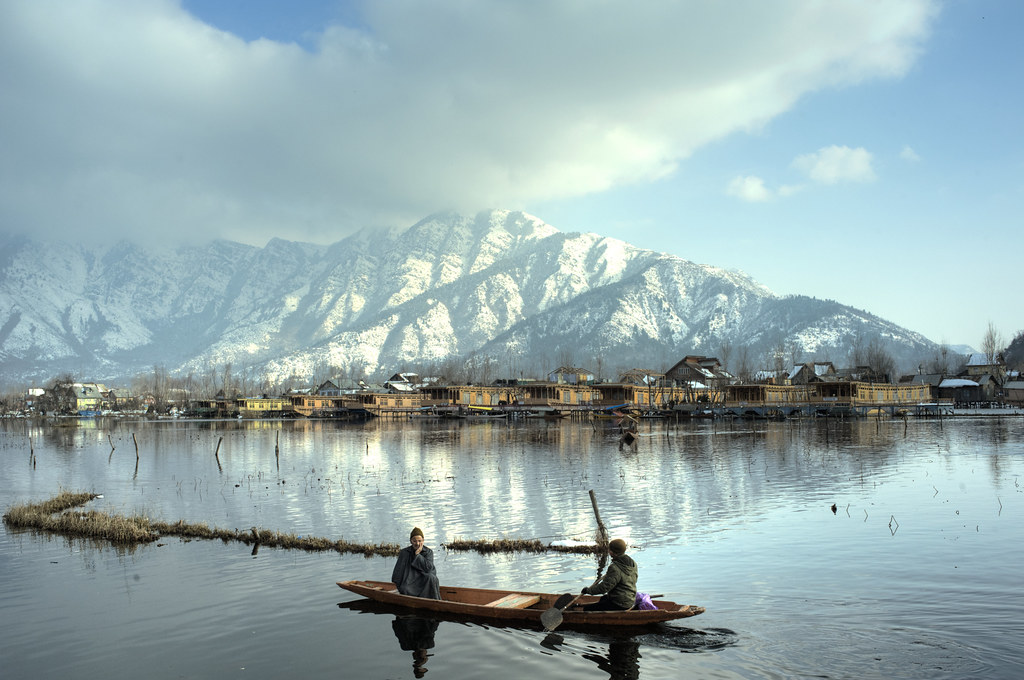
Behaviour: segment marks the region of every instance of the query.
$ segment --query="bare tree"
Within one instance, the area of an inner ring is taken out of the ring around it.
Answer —
[[[935,355],[927,365],[928,372],[934,374],[947,375],[950,371],[950,348],[948,344],[944,342],[938,346]]]
[[[862,334],[858,331],[854,337],[850,347],[850,354],[849,359],[850,365],[854,367],[868,365],[867,356],[867,351]]]
[[[574,354],[571,347],[562,346],[557,351],[557,356],[556,360],[560,366],[557,367],[574,367]]]
[[[157,413],[162,413],[166,411],[167,405],[167,372],[165,368],[158,365],[154,365],[150,386],[150,390],[154,399],[154,408]]]
[[[884,376],[887,382],[891,382],[896,370],[896,364],[895,360],[885,347],[884,343],[878,338],[874,338],[869,343],[865,351],[865,364],[871,368],[873,373],[877,376]]]
[[[791,340],[787,345],[787,353],[789,357],[790,367],[791,369],[801,363],[803,358],[803,348],[795,341]]]
[[[781,379],[783,375],[787,374],[786,368],[786,349],[783,341],[781,339],[779,343],[770,353],[770,361],[769,368],[774,371],[774,375],[777,380]]]
[[[1003,338],[992,322],[990,321],[982,341],[982,350],[986,357],[989,364],[996,364],[999,355],[1004,351]]]
[[[719,355],[718,357],[721,363],[722,369],[727,372],[729,372],[729,364],[733,349],[733,344],[731,340],[727,338],[723,338],[718,351]]]
[[[232,399],[233,395],[232,364],[228,362],[223,365],[222,387],[225,397]]]
[[[749,349],[747,345],[742,345],[739,350],[737,360],[738,363],[736,375],[741,381],[748,382],[751,376],[751,371],[749,353]]]
[[[480,373],[481,383],[485,385],[491,384],[494,378],[495,370],[497,367],[497,362],[489,356],[484,356],[480,362]]]

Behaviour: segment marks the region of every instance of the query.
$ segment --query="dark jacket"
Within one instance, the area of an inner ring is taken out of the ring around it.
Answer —
[[[597,585],[587,589],[589,594],[600,595],[607,593],[607,599],[622,609],[629,609],[635,604],[636,586],[638,575],[638,567],[634,560],[626,554],[612,557],[612,561],[604,578]]]
[[[432,549],[424,546],[418,556],[412,546],[407,546],[400,551],[397,562],[394,568],[391,580],[402,594],[436,599],[440,599],[439,584],[434,565]]]

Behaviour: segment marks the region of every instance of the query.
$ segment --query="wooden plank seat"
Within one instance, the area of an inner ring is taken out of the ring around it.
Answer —
[[[508,608],[524,609],[538,603],[541,597],[534,595],[519,594],[513,593],[488,603],[484,606]]]

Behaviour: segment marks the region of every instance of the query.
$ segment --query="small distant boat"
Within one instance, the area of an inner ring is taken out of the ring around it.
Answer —
[[[561,594],[440,586],[441,599],[423,598],[399,594],[393,582],[351,580],[336,582],[339,587],[378,602],[420,611],[457,615],[473,619],[502,621],[512,624],[541,624],[541,614],[553,607]],[[641,626],[700,615],[706,609],[692,605],[679,605],[673,601],[653,600],[656,610],[635,609],[627,611],[597,611],[591,612],[570,608],[562,612],[562,622],[569,626]],[[598,596],[580,596],[576,603],[583,605],[598,601]]]
[[[630,403],[622,403],[622,404],[595,409],[591,414],[592,418],[597,419],[611,419],[620,420],[631,416],[624,411],[630,407]]]
[[[476,406],[470,405],[468,407],[467,416],[473,418],[499,418],[503,419],[508,417],[508,414],[503,410],[485,406]]]

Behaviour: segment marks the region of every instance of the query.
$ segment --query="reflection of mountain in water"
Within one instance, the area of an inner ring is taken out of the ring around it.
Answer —
[[[483,527],[492,527],[493,533],[518,538],[591,538],[594,530],[593,515],[586,498],[586,489],[596,487],[606,526],[629,528],[631,540],[642,545],[694,530],[714,531],[715,525],[754,518],[779,507],[820,507],[825,511],[849,488],[895,474],[894,452],[905,442],[903,421],[813,419],[778,422],[722,421],[691,423],[663,419],[640,421],[638,452],[628,455],[618,451],[618,431],[609,432],[585,422],[565,420],[556,423],[438,424],[404,432],[403,448],[389,457],[399,456],[415,500],[422,500],[421,512],[435,516],[444,507],[438,522],[448,536],[471,537]],[[914,432],[934,438],[932,425],[914,420],[908,429]],[[387,434],[381,429],[382,448]]]

